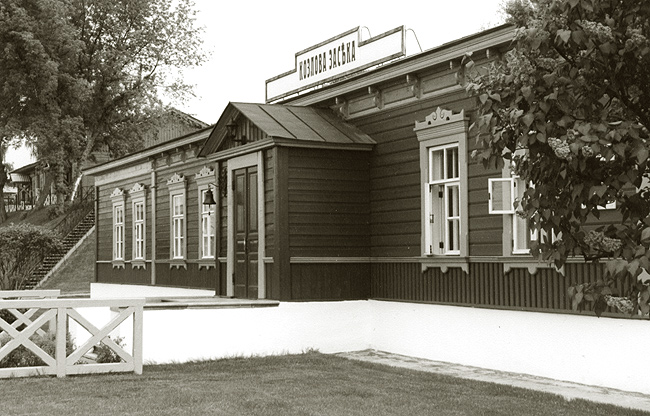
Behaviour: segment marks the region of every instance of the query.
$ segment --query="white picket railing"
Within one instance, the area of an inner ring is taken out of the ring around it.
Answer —
[[[142,375],[142,353],[143,313],[144,299],[20,299],[16,300],[0,300],[0,309],[5,309],[17,317],[16,321],[11,324],[0,318],[0,336],[11,338],[0,349],[0,361],[15,349],[22,345],[41,359],[46,365],[31,367],[0,368],[0,378],[40,375],[55,375],[60,378],[72,374],[104,373],[109,372],[134,372]],[[123,361],[118,363],[81,363],[82,358],[101,342],[111,349]],[[83,308],[101,308],[117,311],[116,315],[101,328],[97,327],[76,310]],[[68,355],[66,351],[66,344],[69,328],[69,320],[73,320],[90,334],[89,338]],[[128,352],[108,335],[129,318],[132,318],[133,335],[131,348]],[[56,335],[55,341],[56,345],[54,356],[49,355],[29,338],[36,333],[45,335],[43,328],[47,323]],[[12,291],[11,295],[0,291],[0,299],[10,297],[29,296]],[[28,291],[40,293],[35,296],[46,297],[48,291]],[[22,325],[26,325],[21,331],[17,329]],[[59,296],[57,293],[47,297]]]

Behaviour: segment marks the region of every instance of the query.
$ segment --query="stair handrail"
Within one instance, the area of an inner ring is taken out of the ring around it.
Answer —
[[[67,213],[63,219],[53,228],[53,231],[57,233],[64,239],[73,231],[78,224],[82,222],[85,217],[93,210],[94,206],[92,203],[86,203],[80,200],[80,202],[74,205],[79,205],[79,208],[74,209]]]

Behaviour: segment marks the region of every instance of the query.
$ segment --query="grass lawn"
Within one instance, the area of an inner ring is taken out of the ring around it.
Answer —
[[[60,289],[63,295],[69,294],[90,293],[90,283],[94,281],[95,249],[95,237],[96,233],[94,230],[90,235],[62,266],[60,269],[56,270],[39,289]]]
[[[301,355],[235,359],[172,365],[145,366],[143,375],[122,374],[69,377],[65,379],[41,378],[0,380],[2,396],[1,411],[3,415],[249,415],[534,415],[642,415],[646,413],[578,400],[569,402],[558,396],[522,389],[355,361],[317,353],[308,353]]]
[[[36,210],[31,210],[13,211],[7,213],[7,221],[3,222],[0,226],[1,227],[7,226],[13,223],[13,224],[28,223],[41,226],[51,226],[57,222],[58,218],[53,219],[49,217],[49,208],[43,208]]]

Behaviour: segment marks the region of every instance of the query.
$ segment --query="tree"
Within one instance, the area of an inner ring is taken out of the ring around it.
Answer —
[[[0,3],[0,88],[0,147],[4,150],[22,139],[38,136],[45,137],[51,133],[50,127],[55,126],[58,118],[57,95],[65,94],[66,82],[59,83],[63,71],[72,69],[75,63],[71,61],[78,46],[68,27],[61,22],[66,22],[67,10],[61,2],[38,5],[36,1],[28,2],[9,0]],[[0,221],[6,220],[6,214],[3,206],[0,210]],[[3,157],[1,170],[6,179],[6,170]]]
[[[469,55],[465,57],[461,71],[467,91],[478,99],[478,116],[472,128],[482,145],[475,155],[486,166],[502,167],[505,161],[513,160],[514,172],[531,184],[517,203],[530,226],[541,230],[545,237],[531,249],[533,253],[562,267],[569,256],[584,256],[586,261],[605,260],[610,281],[576,286],[569,290],[575,308],[582,307],[586,300],[593,301],[597,315],[613,300],[608,284],[615,278],[647,276],[646,270],[650,272],[650,191],[647,180],[650,171],[648,167],[650,112],[650,4],[645,0],[515,0],[507,3],[506,10],[516,28],[512,48],[487,67],[479,68]],[[622,216],[620,222],[589,229],[585,225],[589,217],[600,217],[598,207],[615,200]],[[648,285],[646,281],[636,283],[630,297],[632,307],[639,307],[645,314],[650,310]]]
[[[162,96],[177,100],[186,99],[193,89],[182,80],[182,69],[201,64],[206,56],[201,50],[203,29],[197,28],[192,0],[4,0],[0,6],[0,60],[0,137],[24,139],[32,144],[40,161],[49,166],[58,193],[62,196],[69,194],[73,183],[67,179],[78,177],[81,168],[90,158],[93,150],[106,149],[114,158],[141,147],[143,137],[162,108]]]

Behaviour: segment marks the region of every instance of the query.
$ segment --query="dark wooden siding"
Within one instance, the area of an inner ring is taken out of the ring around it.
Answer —
[[[192,172],[187,179],[186,206],[186,246],[187,250],[186,255],[186,259],[198,259],[200,255],[199,252],[199,229],[200,225],[199,216],[199,204],[198,189],[194,175],[197,172]]]
[[[369,184],[368,180],[369,152],[293,148],[289,150],[288,180],[289,230],[290,255],[298,257],[331,257],[336,256],[353,257],[369,255]]]
[[[215,196],[220,199],[218,207],[219,209],[219,227],[218,232],[219,246],[218,257],[227,257],[227,239],[228,211],[227,190],[228,184],[223,182],[220,186],[219,194]],[[227,182],[227,162],[221,162],[220,167],[223,171],[221,179]]]
[[[170,209],[169,194],[166,182],[170,179],[171,173],[168,171],[164,172],[159,172],[156,177],[156,185],[157,189],[156,196],[156,259],[169,259],[170,255]]]
[[[451,97],[446,97],[444,102],[430,100],[419,102],[397,109],[353,120],[353,124],[360,128],[377,142],[372,153],[370,173],[371,189],[370,197],[371,203],[370,221],[372,257],[401,256],[421,256],[421,191],[419,143],[413,130],[416,121],[422,121],[439,106],[456,111],[472,109],[472,102],[462,93]],[[471,198],[478,195],[470,195],[469,205],[474,203]],[[470,228],[473,219],[470,212]]]
[[[126,264],[124,268],[113,268],[112,263],[99,263],[97,266],[97,282],[100,283],[123,284],[139,284],[146,285],[151,283],[150,263],[147,263],[146,269],[138,268],[133,269],[130,264]]]
[[[97,261],[111,261],[113,254],[113,210],[112,212],[113,202],[110,197],[111,193],[117,188],[121,189],[126,193],[125,204],[125,260],[131,260],[132,256],[132,241],[133,235],[132,231],[133,227],[132,220],[132,199],[128,192],[136,183],[140,183],[145,184],[147,189],[145,202],[146,208],[146,220],[148,223],[151,219],[150,180],[150,176],[139,176],[99,187],[99,200],[97,218],[97,233],[98,237],[97,246],[98,250],[97,255]],[[151,233],[148,225],[146,231],[147,247],[146,259],[151,259],[150,243]]]
[[[234,141],[228,137],[222,144],[219,149],[221,151],[238,147],[244,145],[241,141],[244,135],[246,138],[246,143],[256,142],[267,138],[268,137],[265,133],[246,118],[242,116],[237,122],[238,126],[237,133]]]
[[[275,288],[278,284],[277,280],[273,279],[274,273],[273,274],[274,263],[265,263],[266,288],[266,292],[265,294],[266,298],[273,299],[279,299],[279,292],[280,294],[279,288]]]
[[[225,280],[217,278],[217,271],[213,268],[208,269],[204,268],[199,269],[197,263],[187,263],[187,270],[183,269],[170,268],[167,262],[157,262],[156,269],[156,286],[167,286],[193,288],[213,289],[217,289],[217,295],[225,295]],[[133,269],[127,264],[124,269],[114,269],[110,263],[100,263],[98,266],[98,283],[127,284],[140,284],[147,285],[151,283],[150,266],[148,262],[146,270],[141,268]]]
[[[526,268],[514,268],[504,274],[503,264],[494,262],[470,263],[469,274],[464,273],[460,268],[450,268],[447,273],[442,273],[439,268],[430,268],[423,272],[419,263],[376,263],[372,265],[371,298],[416,301],[460,305],[526,310],[570,311],[571,307],[567,292],[568,287],[579,283],[592,282],[604,277],[604,264],[567,263],[564,276],[554,269],[541,267],[532,276]],[[625,294],[629,288],[629,283],[618,283],[618,294]]]
[[[274,195],[273,202],[274,222],[276,231],[274,241],[274,250],[266,253],[273,257],[273,265],[271,268],[271,274],[266,274],[267,286],[267,296],[272,299],[285,300],[291,300],[290,257],[289,249],[288,190],[288,173],[289,149],[285,147],[273,147],[273,162],[274,170],[273,183]]]
[[[275,247],[275,234],[276,230],[274,220],[275,220],[274,209],[274,201],[275,191],[273,186],[274,184],[274,152],[270,150],[266,150],[264,153],[264,188],[265,210],[265,244],[266,256],[270,256],[272,254]]]
[[[468,205],[469,213],[469,251],[471,256],[501,256],[503,252],[503,215],[488,214],[488,178],[500,178],[503,172],[494,168],[486,168],[478,161],[468,156],[468,191],[469,201]],[[468,149],[470,153],[481,146],[476,143],[475,137],[470,137]]]
[[[370,293],[369,277],[370,273],[370,265],[366,263],[359,264],[341,263],[331,263],[327,264],[291,264],[291,300],[344,300],[367,299]]]
[[[209,269],[203,268],[199,269],[199,265],[194,262],[187,262],[187,269],[183,268],[170,268],[167,262],[157,262],[156,277],[156,286],[167,286],[193,288],[216,289],[222,285],[217,279],[217,272],[214,267]]]

